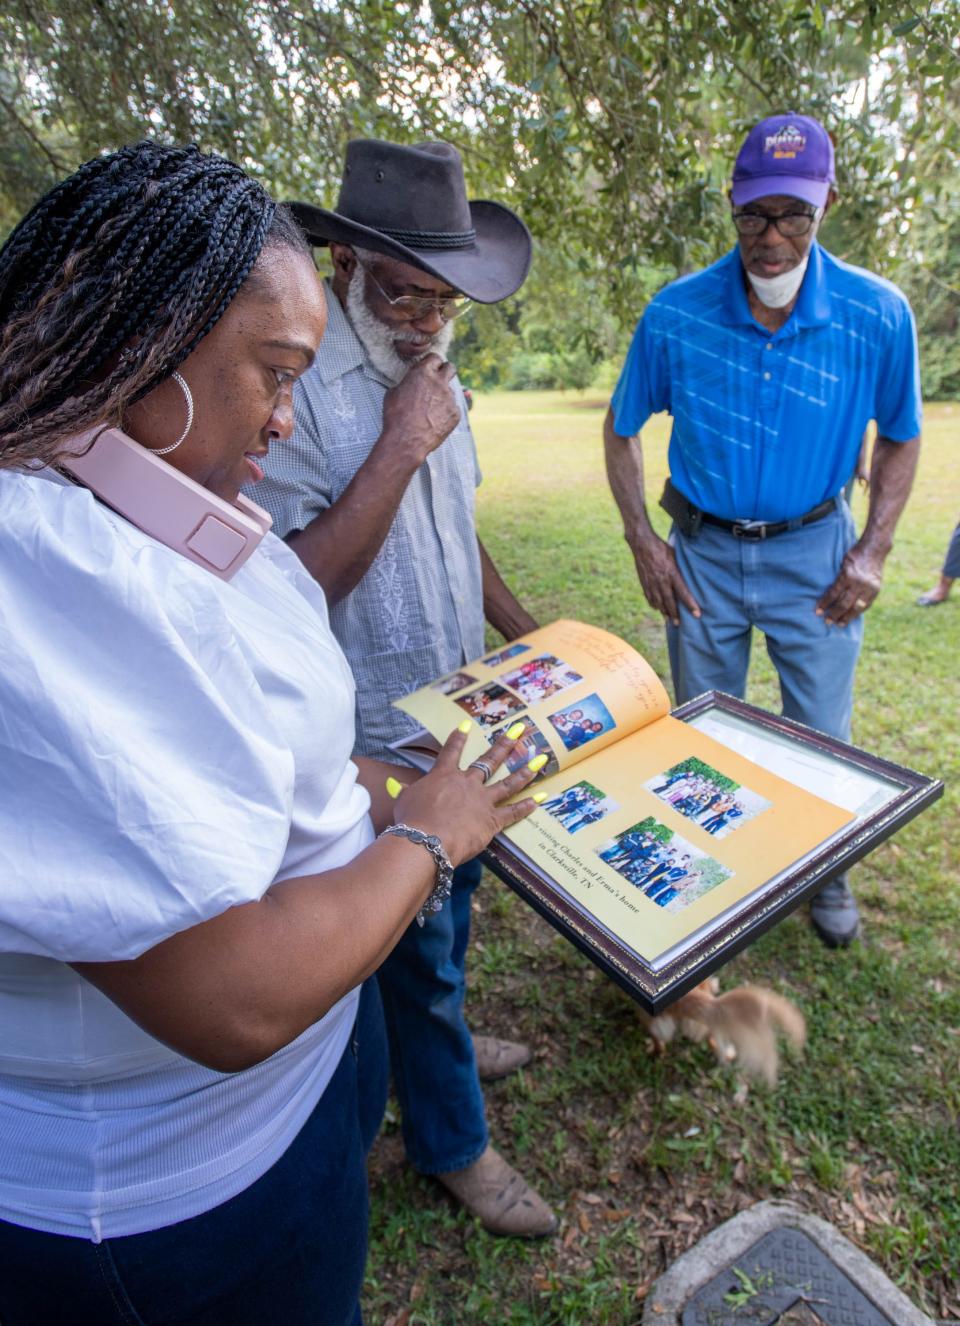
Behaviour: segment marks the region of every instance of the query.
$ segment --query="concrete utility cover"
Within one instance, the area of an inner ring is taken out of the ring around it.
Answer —
[[[900,1326],[893,1318],[881,1312],[806,1234],[794,1228],[781,1228],[768,1233],[739,1257],[732,1267],[719,1273],[697,1293],[682,1315],[682,1326],[715,1326],[727,1322],[751,1326]]]
[[[761,1202],[718,1227],[679,1258],[655,1284],[645,1300],[642,1326],[934,1326],[872,1261],[827,1222],[808,1214],[792,1202]]]

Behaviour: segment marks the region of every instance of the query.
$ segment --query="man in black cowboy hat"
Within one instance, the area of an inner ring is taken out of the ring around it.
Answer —
[[[331,624],[351,664],[357,684],[357,750],[361,756],[391,759],[389,744],[410,731],[410,722],[391,702],[484,653],[484,618],[509,640],[537,626],[502,581],[476,535],[473,494],[480,477],[462,389],[446,356],[454,320],[472,300],[491,304],[512,295],[526,278],[531,256],[530,236],[518,217],[496,202],[468,202],[459,153],[446,143],[405,146],[360,139],[349,144],[337,210],[296,203],[291,208],[311,242],[330,246],[333,272],[327,283],[329,324],[315,362],[297,387],[293,442],[271,454],[255,496],[325,590],[331,607]],[[527,1047],[489,1037],[471,1037],[463,1017],[464,973],[472,893],[481,878],[479,861],[457,870],[452,899],[420,929],[413,925],[379,973],[407,1154],[416,1170],[436,1177],[494,1232],[531,1237],[551,1233],[557,1221],[548,1207],[489,1144],[480,1079],[503,1076],[529,1060]]]

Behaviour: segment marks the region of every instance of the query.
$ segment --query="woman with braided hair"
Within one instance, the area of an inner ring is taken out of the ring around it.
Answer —
[[[384,1063],[377,1007],[365,983],[418,912],[441,901],[450,869],[533,808],[532,798],[506,805],[533,777],[528,767],[487,788],[484,771],[459,769],[464,732],[453,733],[431,773],[420,779],[372,760],[352,759],[354,683],[329,629],[323,595],[286,546],[268,533],[231,578],[223,578],[150,534],[68,474],[78,455],[118,429],[139,465],[138,511],[148,508],[160,482],[232,510],[268,448],[291,434],[293,382],[311,360],[326,323],[323,295],[298,229],[238,166],[194,149],[141,143],[90,162],[39,201],[0,250],[0,1117],[0,1320],[4,1326],[265,1326],[351,1326],[360,1320],[358,1296],[366,1245],[365,1153],[383,1111]],[[502,738],[484,759],[496,769],[518,744]]]

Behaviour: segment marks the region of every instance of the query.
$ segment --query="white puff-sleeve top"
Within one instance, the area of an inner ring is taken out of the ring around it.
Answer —
[[[350,760],[354,739],[354,687],[348,666],[329,628],[325,597],[288,548],[271,534],[231,581],[224,582],[146,535],[78,488],[51,475],[0,473],[0,1138],[0,1218],[34,1228],[97,1239],[150,1230],[198,1214],[236,1194],[265,1172],[291,1143],[331,1078],[351,1032],[358,993],[347,995],[324,1018],[269,1060],[239,1074],[220,1074],[185,1059],[144,1032],[66,963],[134,958],[167,937],[262,895],[277,880],[322,872],[350,861],[373,839],[368,800]]]

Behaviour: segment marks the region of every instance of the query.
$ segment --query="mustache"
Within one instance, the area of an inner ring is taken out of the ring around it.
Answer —
[[[772,263],[777,263],[788,262],[792,259],[798,261],[796,253],[792,250],[786,250],[782,251],[765,249],[761,251],[756,250],[750,254],[750,260],[760,260]]]
[[[427,344],[432,344],[439,340],[443,334],[443,329],[431,336],[424,336],[420,333],[412,331],[407,332],[391,329],[393,342],[409,342]]]

